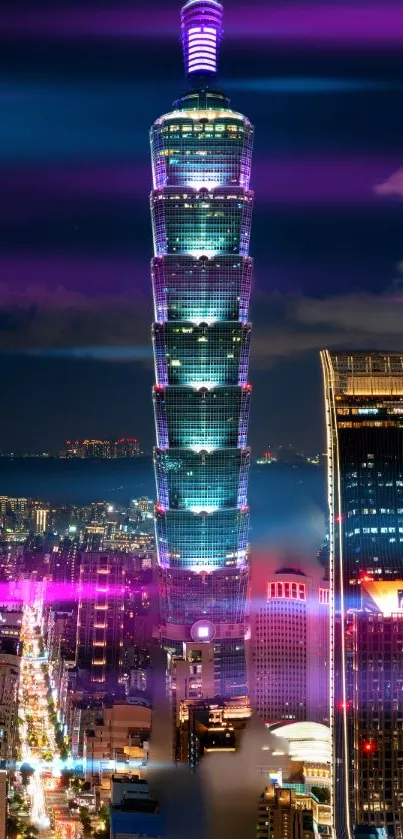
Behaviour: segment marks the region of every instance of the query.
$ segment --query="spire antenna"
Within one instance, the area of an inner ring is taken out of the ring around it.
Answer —
[[[189,0],[181,9],[181,30],[185,69],[187,76],[192,79],[196,76],[215,77],[217,73],[218,47],[223,35],[223,6],[216,0]]]

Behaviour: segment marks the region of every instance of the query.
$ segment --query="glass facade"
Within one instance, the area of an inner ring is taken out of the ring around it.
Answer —
[[[226,96],[214,88],[217,46],[221,36],[222,6],[214,0],[191,0],[182,8],[182,37],[186,71],[193,88],[174,104],[173,111],[156,120],[150,131],[153,183],[150,199],[154,246],[152,273],[155,315],[153,334],[155,369],[154,405],[157,442],[154,457],[157,488],[156,529],[160,577],[161,638],[167,647],[180,650],[181,642],[190,640],[192,626],[202,619],[214,625],[215,692],[228,696],[243,695],[246,690],[245,650],[245,611],[248,581],[248,530],[247,483],[250,457],[247,434],[251,390],[248,381],[250,330],[248,315],[252,270],[249,248],[253,194],[249,189],[253,133],[249,120],[232,110]]]
[[[403,797],[400,792],[403,767],[403,689],[401,659],[402,654],[403,586],[403,354],[322,352],[325,387],[328,441],[328,486],[330,515],[331,636],[331,705],[334,751],[333,760],[333,805],[336,836],[340,839],[352,837],[355,826],[385,827],[388,835],[403,839]]]

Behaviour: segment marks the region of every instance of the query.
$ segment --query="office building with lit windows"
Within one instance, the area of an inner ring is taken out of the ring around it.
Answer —
[[[250,389],[248,374],[250,331],[248,312],[252,270],[249,248],[253,195],[249,188],[253,129],[247,118],[231,109],[228,98],[216,87],[217,53],[222,34],[223,8],[216,0],[189,0],[182,10],[182,40],[189,91],[173,105],[173,110],[156,120],[151,130],[153,185],[151,204],[154,245],[152,274],[155,314],[153,337],[156,380],[154,398],[157,441],[154,456],[157,489],[156,526],[160,583],[161,642],[174,654],[183,655],[183,643],[194,641],[214,644],[214,693],[225,697],[245,695],[246,677],[244,642],[248,568],[248,528],[247,483],[250,455],[247,440]]]
[[[122,677],[123,651],[123,625],[125,574],[122,555],[91,552],[82,552],[81,559],[78,592],[79,599],[76,644],[76,664],[84,687],[88,687],[93,692],[114,692]]]
[[[251,675],[250,695],[254,711],[265,721],[289,720],[328,723],[329,719],[329,652],[328,648],[329,614],[329,583],[319,577],[314,578],[296,566],[271,568],[269,561],[258,579],[252,579],[251,652]]]
[[[400,839],[403,835],[403,363],[403,355],[388,353],[355,353],[323,351],[321,355],[324,375],[328,442],[328,486],[330,514],[331,652],[331,721],[333,736],[333,818],[337,839],[386,834]]]

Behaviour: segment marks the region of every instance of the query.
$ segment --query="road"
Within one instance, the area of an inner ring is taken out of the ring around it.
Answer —
[[[55,828],[51,826],[51,813],[54,809],[55,795],[66,802],[60,814],[65,818],[69,813],[64,793],[58,789],[62,765],[55,737],[55,732],[48,703],[48,686],[47,659],[41,652],[42,641],[40,631],[42,616],[42,601],[39,588],[36,598],[31,604],[24,604],[22,625],[23,655],[21,667],[19,694],[19,732],[21,748],[21,764],[28,764],[34,770],[28,781],[28,792],[30,800],[30,819],[39,830],[41,839],[56,839],[60,834],[56,821]]]

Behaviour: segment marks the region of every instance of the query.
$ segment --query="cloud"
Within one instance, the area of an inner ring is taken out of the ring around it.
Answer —
[[[385,181],[375,186],[374,189],[375,194],[382,196],[394,196],[403,197],[403,167],[401,167]]]
[[[150,330],[153,314],[150,294],[138,292],[117,292],[94,297],[82,292],[70,291],[60,284],[52,290],[40,285],[27,286],[22,294],[16,294],[3,282],[0,286],[0,352],[26,354],[34,356],[119,362],[133,362],[150,365],[152,356]],[[251,369],[266,369],[278,360],[316,351],[322,347],[337,347],[355,350],[375,349],[402,350],[402,295],[398,284],[390,292],[378,295],[363,291],[333,295],[320,299],[301,294],[265,293],[256,289],[252,298],[253,331]]]
[[[151,357],[150,325],[152,318],[152,309],[150,297],[139,292],[113,293],[92,297],[81,292],[71,291],[60,285],[50,290],[43,286],[27,286],[21,294],[15,294],[4,282],[0,288],[0,351],[35,355],[120,361],[144,360]]]
[[[252,342],[252,366],[264,368],[281,358],[288,358],[325,347],[349,348],[353,350],[385,350],[396,351],[402,349],[402,298],[397,295],[378,295],[365,292],[354,292],[319,299],[302,295],[285,296],[275,295],[264,295],[256,300],[259,310],[259,320],[254,330]],[[267,313],[265,324],[262,319],[263,311]],[[274,318],[269,316],[271,308],[275,314]]]

